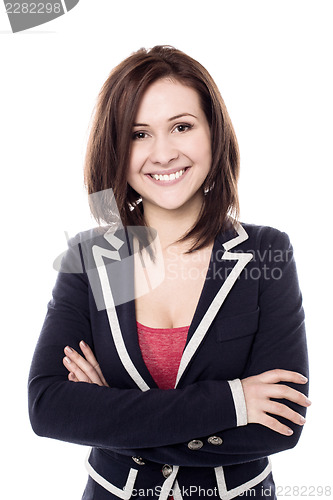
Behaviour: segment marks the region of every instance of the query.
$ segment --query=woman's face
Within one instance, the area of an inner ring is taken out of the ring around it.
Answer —
[[[152,84],[146,91],[139,106],[134,125],[128,177],[128,184],[142,196],[144,210],[155,208],[171,210],[201,206],[203,195],[202,185],[211,167],[211,141],[209,124],[201,107],[199,96],[195,90],[178,82],[167,79],[160,79]]]

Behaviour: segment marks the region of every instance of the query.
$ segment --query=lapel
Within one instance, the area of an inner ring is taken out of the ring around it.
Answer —
[[[134,295],[134,252],[126,233],[124,229],[115,234],[109,230],[104,235],[104,245],[93,245],[92,252],[99,280],[100,287],[112,337],[119,357],[124,367],[132,379],[140,389],[144,391],[157,386],[150,374],[143,360],[137,338]],[[213,320],[243,269],[253,257],[251,253],[242,253],[229,251],[247,239],[248,235],[242,226],[238,224],[235,229],[222,233],[215,239],[210,264],[195,313],[189,329],[187,342],[181,360],[177,376],[175,387],[177,387],[206,334]]]
[[[92,248],[92,255],[94,260],[95,268],[93,272],[97,271],[99,284],[103,300],[103,305],[99,304],[99,309],[105,309],[113,341],[119,357],[124,367],[132,379],[141,390],[145,391],[152,387],[157,387],[143,360],[137,338],[136,331],[135,305],[134,298],[134,253],[125,229],[116,231],[108,230],[104,235],[104,240],[99,245],[95,244]],[[93,288],[97,289],[95,279]]]
[[[191,360],[199,347],[216,315],[240,274],[244,268],[253,257],[252,253],[238,253],[229,251],[244,241],[248,239],[248,235],[240,223],[235,228],[222,233],[215,239],[210,262],[205,281],[192,322],[189,329],[187,341],[181,360],[177,375],[175,387],[177,387],[187,368]]]

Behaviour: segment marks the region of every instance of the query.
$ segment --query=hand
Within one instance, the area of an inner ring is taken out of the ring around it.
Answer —
[[[272,400],[269,398],[281,399],[285,399],[296,403],[302,406],[307,407],[312,404],[304,394],[288,386],[277,383],[282,381],[291,382],[298,384],[305,384],[307,381],[306,377],[296,372],[279,369],[275,369],[253,376],[241,380],[246,403],[248,418],[248,423],[259,423],[281,434],[288,436],[292,435],[293,431],[285,425],[279,422],[276,418],[270,416],[265,412],[283,417],[299,425],[304,425],[305,421],[304,417],[291,409],[286,405]]]
[[[105,379],[98,363],[92,351],[88,345],[81,341],[80,343],[80,347],[84,355],[84,358],[69,346],[65,347],[64,351],[66,355],[63,359],[63,363],[69,372],[68,379],[73,382],[84,382],[98,384],[96,385],[109,387]]]

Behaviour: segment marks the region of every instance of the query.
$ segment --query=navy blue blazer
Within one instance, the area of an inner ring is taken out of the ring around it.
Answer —
[[[240,224],[236,228],[221,232],[215,240],[204,286],[189,331],[174,390],[159,390],[143,360],[137,338],[134,296],[128,293],[133,289],[133,240],[128,231],[94,230],[80,233],[69,242],[69,248],[62,258],[61,267],[33,359],[29,379],[29,410],[32,427],[36,434],[92,447],[86,462],[89,476],[83,499],[92,500],[128,499],[138,496],[167,499],[170,491],[176,500],[187,497],[198,498],[206,495],[227,500],[243,496],[252,488],[256,497],[275,498],[269,455],[294,447],[300,436],[302,427],[277,417],[294,430],[293,436],[284,436],[261,425],[248,423],[241,379],[277,368],[296,371],[308,376],[308,363],[302,302],[291,244],[287,235],[271,227]],[[69,345],[77,349],[81,339],[92,347],[109,387],[70,382],[62,362],[64,346]],[[284,399],[284,403],[305,416],[306,409]],[[308,395],[308,385],[287,384]]]

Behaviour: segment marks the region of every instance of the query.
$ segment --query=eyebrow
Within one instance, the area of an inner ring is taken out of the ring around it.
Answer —
[[[182,117],[189,116],[191,116],[197,119],[198,118],[194,115],[190,113],[183,113],[176,115],[168,119],[168,122],[170,122],[174,120],[178,119]],[[133,127],[136,127],[149,126],[148,124],[144,123],[135,123],[134,122]]]

